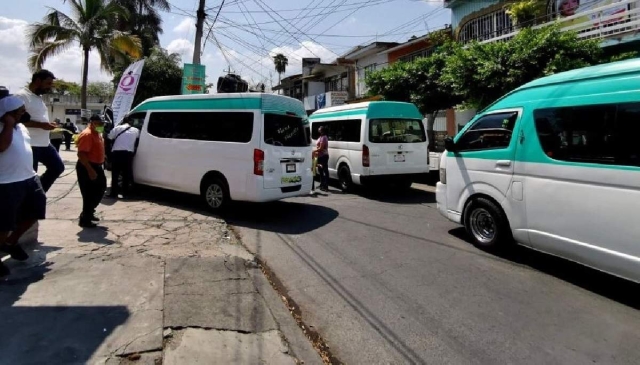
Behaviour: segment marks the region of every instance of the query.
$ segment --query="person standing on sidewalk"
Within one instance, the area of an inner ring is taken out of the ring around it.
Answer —
[[[32,167],[33,159],[30,137],[26,127],[21,124],[23,117],[30,117],[25,111],[25,104],[20,98],[13,96],[8,96],[0,100],[0,242],[0,251],[10,254],[12,258],[21,261],[27,260],[28,256],[18,244],[20,237],[38,220],[45,218],[46,206],[46,197],[38,177]],[[10,273],[8,268],[0,260],[0,278]]]
[[[328,163],[329,161],[328,142],[327,131],[325,127],[321,126],[318,131],[320,135],[317,141],[316,152],[318,160],[317,162],[320,175],[321,179],[320,190],[327,192],[328,191],[329,175]]]
[[[109,197],[118,199],[119,186],[118,181],[121,174],[122,176],[122,194],[125,199],[128,195],[133,173],[132,167],[134,154],[136,149],[139,133],[138,129],[130,125],[128,116],[125,118],[122,123],[110,131],[108,138],[112,140],[111,160],[112,162],[112,174],[111,187]]]
[[[106,190],[106,177],[102,166],[104,162],[105,153],[104,148],[104,141],[102,135],[104,131],[104,122],[101,117],[97,115],[93,115],[90,119],[90,124],[78,137],[76,143],[78,151],[78,161],[76,167],[78,182],[83,201],[83,209],[79,219],[79,226],[86,228],[91,228],[96,227],[96,222],[100,220],[95,216],[95,210],[101,201]]]
[[[40,179],[45,192],[47,192],[57,178],[61,175],[65,168],[63,163],[58,153],[54,147],[50,142],[50,131],[56,128],[55,123],[50,123],[48,110],[41,96],[50,92],[55,78],[53,74],[47,70],[40,70],[33,74],[31,83],[25,88],[17,92],[15,95],[24,101],[27,113],[31,115],[31,120],[23,124],[29,129],[33,154],[33,168],[37,173],[38,169],[38,163],[42,163],[46,168]]]
[[[65,149],[66,151],[70,151],[70,147],[73,135],[77,133],[77,128],[75,124],[71,122],[70,118],[66,118],[66,122],[64,123],[63,127],[65,130],[64,135]]]
[[[64,137],[64,133],[61,125],[59,119],[57,119],[53,122],[56,124],[56,129],[50,131],[50,140],[52,145],[53,145],[56,150],[58,153]]]

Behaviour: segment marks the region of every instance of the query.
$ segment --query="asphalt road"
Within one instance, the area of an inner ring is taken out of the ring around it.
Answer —
[[[238,229],[245,245],[263,258],[287,288],[291,297],[301,306],[305,322],[324,336],[336,358],[349,364],[464,363],[573,364],[638,364],[640,356],[640,286],[564,260],[519,247],[499,257],[479,251],[467,241],[463,229],[441,217],[435,208],[434,193],[414,189],[404,194],[377,194],[365,191],[348,195],[335,191],[325,196],[292,199],[270,204],[241,204],[226,217]]]

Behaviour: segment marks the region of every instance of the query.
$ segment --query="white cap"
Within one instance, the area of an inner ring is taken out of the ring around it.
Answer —
[[[6,113],[14,111],[18,109],[23,106],[24,106],[24,102],[21,98],[14,96],[8,96],[0,100],[0,117],[4,116]]]

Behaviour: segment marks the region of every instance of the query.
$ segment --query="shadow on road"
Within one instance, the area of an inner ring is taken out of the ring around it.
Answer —
[[[384,203],[404,205],[417,204],[430,204],[436,202],[435,193],[425,191],[411,188],[402,190],[400,189],[396,190],[392,187],[379,187],[375,188],[361,188],[357,193],[364,198]]]
[[[238,226],[285,234],[301,234],[315,230],[326,225],[338,217],[338,212],[331,208],[309,204],[283,201],[265,203],[233,202],[221,216],[230,224]],[[182,209],[207,215],[212,215],[205,207],[200,197],[195,195],[182,193],[150,187],[145,187],[137,194],[138,198],[158,204]]]
[[[638,296],[640,285],[559,257],[547,254],[519,245],[515,245],[495,255],[506,260],[529,267],[567,282],[635,309],[640,309],[640,296]],[[470,240],[464,228],[460,227],[449,231],[450,234],[471,244]]]
[[[228,223],[237,226],[267,231],[284,234],[303,234],[321,228],[337,218],[339,214],[336,210],[326,207],[300,203],[279,201],[275,202],[259,204],[245,203],[236,203],[224,216]]]

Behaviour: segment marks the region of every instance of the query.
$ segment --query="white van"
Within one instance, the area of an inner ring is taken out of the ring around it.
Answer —
[[[301,102],[295,99],[278,95],[255,93],[232,93],[157,97],[146,100],[129,113],[132,124],[140,129],[140,139],[133,166],[135,183],[201,195],[210,209],[219,210],[232,200],[262,202],[310,194],[312,179],[311,165],[312,156],[307,115]]]
[[[480,113],[452,140],[445,141],[447,150],[441,162],[440,181],[436,187],[437,207],[441,213],[453,221],[464,225],[475,244],[483,249],[491,249],[516,241],[523,245],[577,262],[640,283],[640,226],[637,213],[640,206],[640,99],[640,59],[635,59],[575,70],[542,78],[516,89]]]
[[[322,126],[327,128],[329,143],[329,172],[331,178],[338,179],[343,190],[349,190],[353,184],[363,185],[379,181],[395,183],[408,188],[418,175],[429,173],[428,154],[428,145],[422,116],[415,105],[410,103],[379,101],[381,102],[366,102],[327,108],[316,111],[310,117],[313,142],[315,143],[319,135],[318,129]]]

